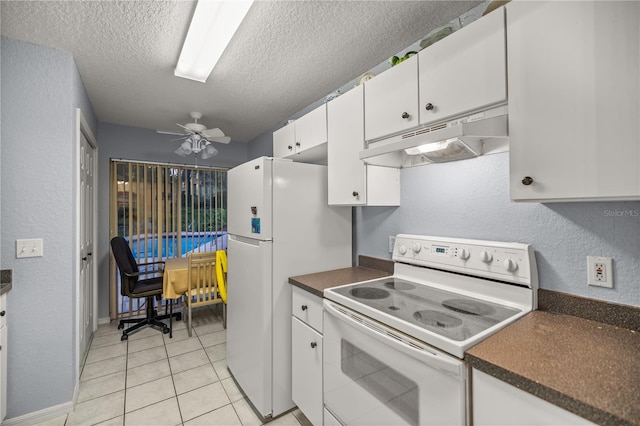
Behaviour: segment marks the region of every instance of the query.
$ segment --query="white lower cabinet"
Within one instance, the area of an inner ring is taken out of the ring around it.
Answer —
[[[322,371],[323,354],[322,317],[322,299],[308,292],[297,287],[293,287],[292,304],[293,308],[292,325],[292,399],[313,425],[318,426],[323,425],[323,396]]]
[[[524,391],[480,371],[473,369],[472,388],[473,424],[497,426],[502,425],[520,425],[524,424],[531,425],[593,425],[589,421]]]

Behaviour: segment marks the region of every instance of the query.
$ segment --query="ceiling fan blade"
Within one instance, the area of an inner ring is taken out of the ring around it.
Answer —
[[[218,128],[214,128],[212,129],[207,129],[203,131],[202,132],[202,136],[209,139],[217,137],[223,137],[225,136],[223,132]]]
[[[157,130],[155,131],[159,134],[175,135],[180,136],[184,136],[184,133],[171,132],[167,131]]]
[[[170,140],[170,142],[178,141],[179,140],[183,140],[187,139],[190,135],[182,135],[182,137],[173,139]]]
[[[176,123],[178,126],[186,130],[187,133],[191,134],[195,133],[192,130],[185,126],[181,124],[177,123]]]
[[[229,136],[224,136],[220,137],[217,137],[207,138],[214,142],[225,144],[226,144],[230,143],[231,139]]]

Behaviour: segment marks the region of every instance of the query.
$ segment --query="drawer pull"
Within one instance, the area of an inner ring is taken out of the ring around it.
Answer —
[[[311,348],[315,349],[317,345],[317,343],[315,342],[311,342],[310,344]]]
[[[301,305],[301,307],[302,311],[306,311],[308,309],[307,305]]]
[[[0,312],[0,317],[4,317],[6,315],[6,311],[4,310]]]

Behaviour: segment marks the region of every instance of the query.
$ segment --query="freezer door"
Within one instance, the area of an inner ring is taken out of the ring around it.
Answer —
[[[257,411],[265,417],[272,413],[272,326],[271,315],[272,243],[230,235],[228,240],[227,313],[227,365],[234,377]]]
[[[228,232],[235,235],[260,240],[270,240],[272,236],[272,168],[273,159],[261,157],[236,167],[228,171],[227,195],[228,207]]]

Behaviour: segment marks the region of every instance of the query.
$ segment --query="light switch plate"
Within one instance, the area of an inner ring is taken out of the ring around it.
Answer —
[[[43,239],[17,239],[16,242],[16,258],[41,257],[43,256]]]

